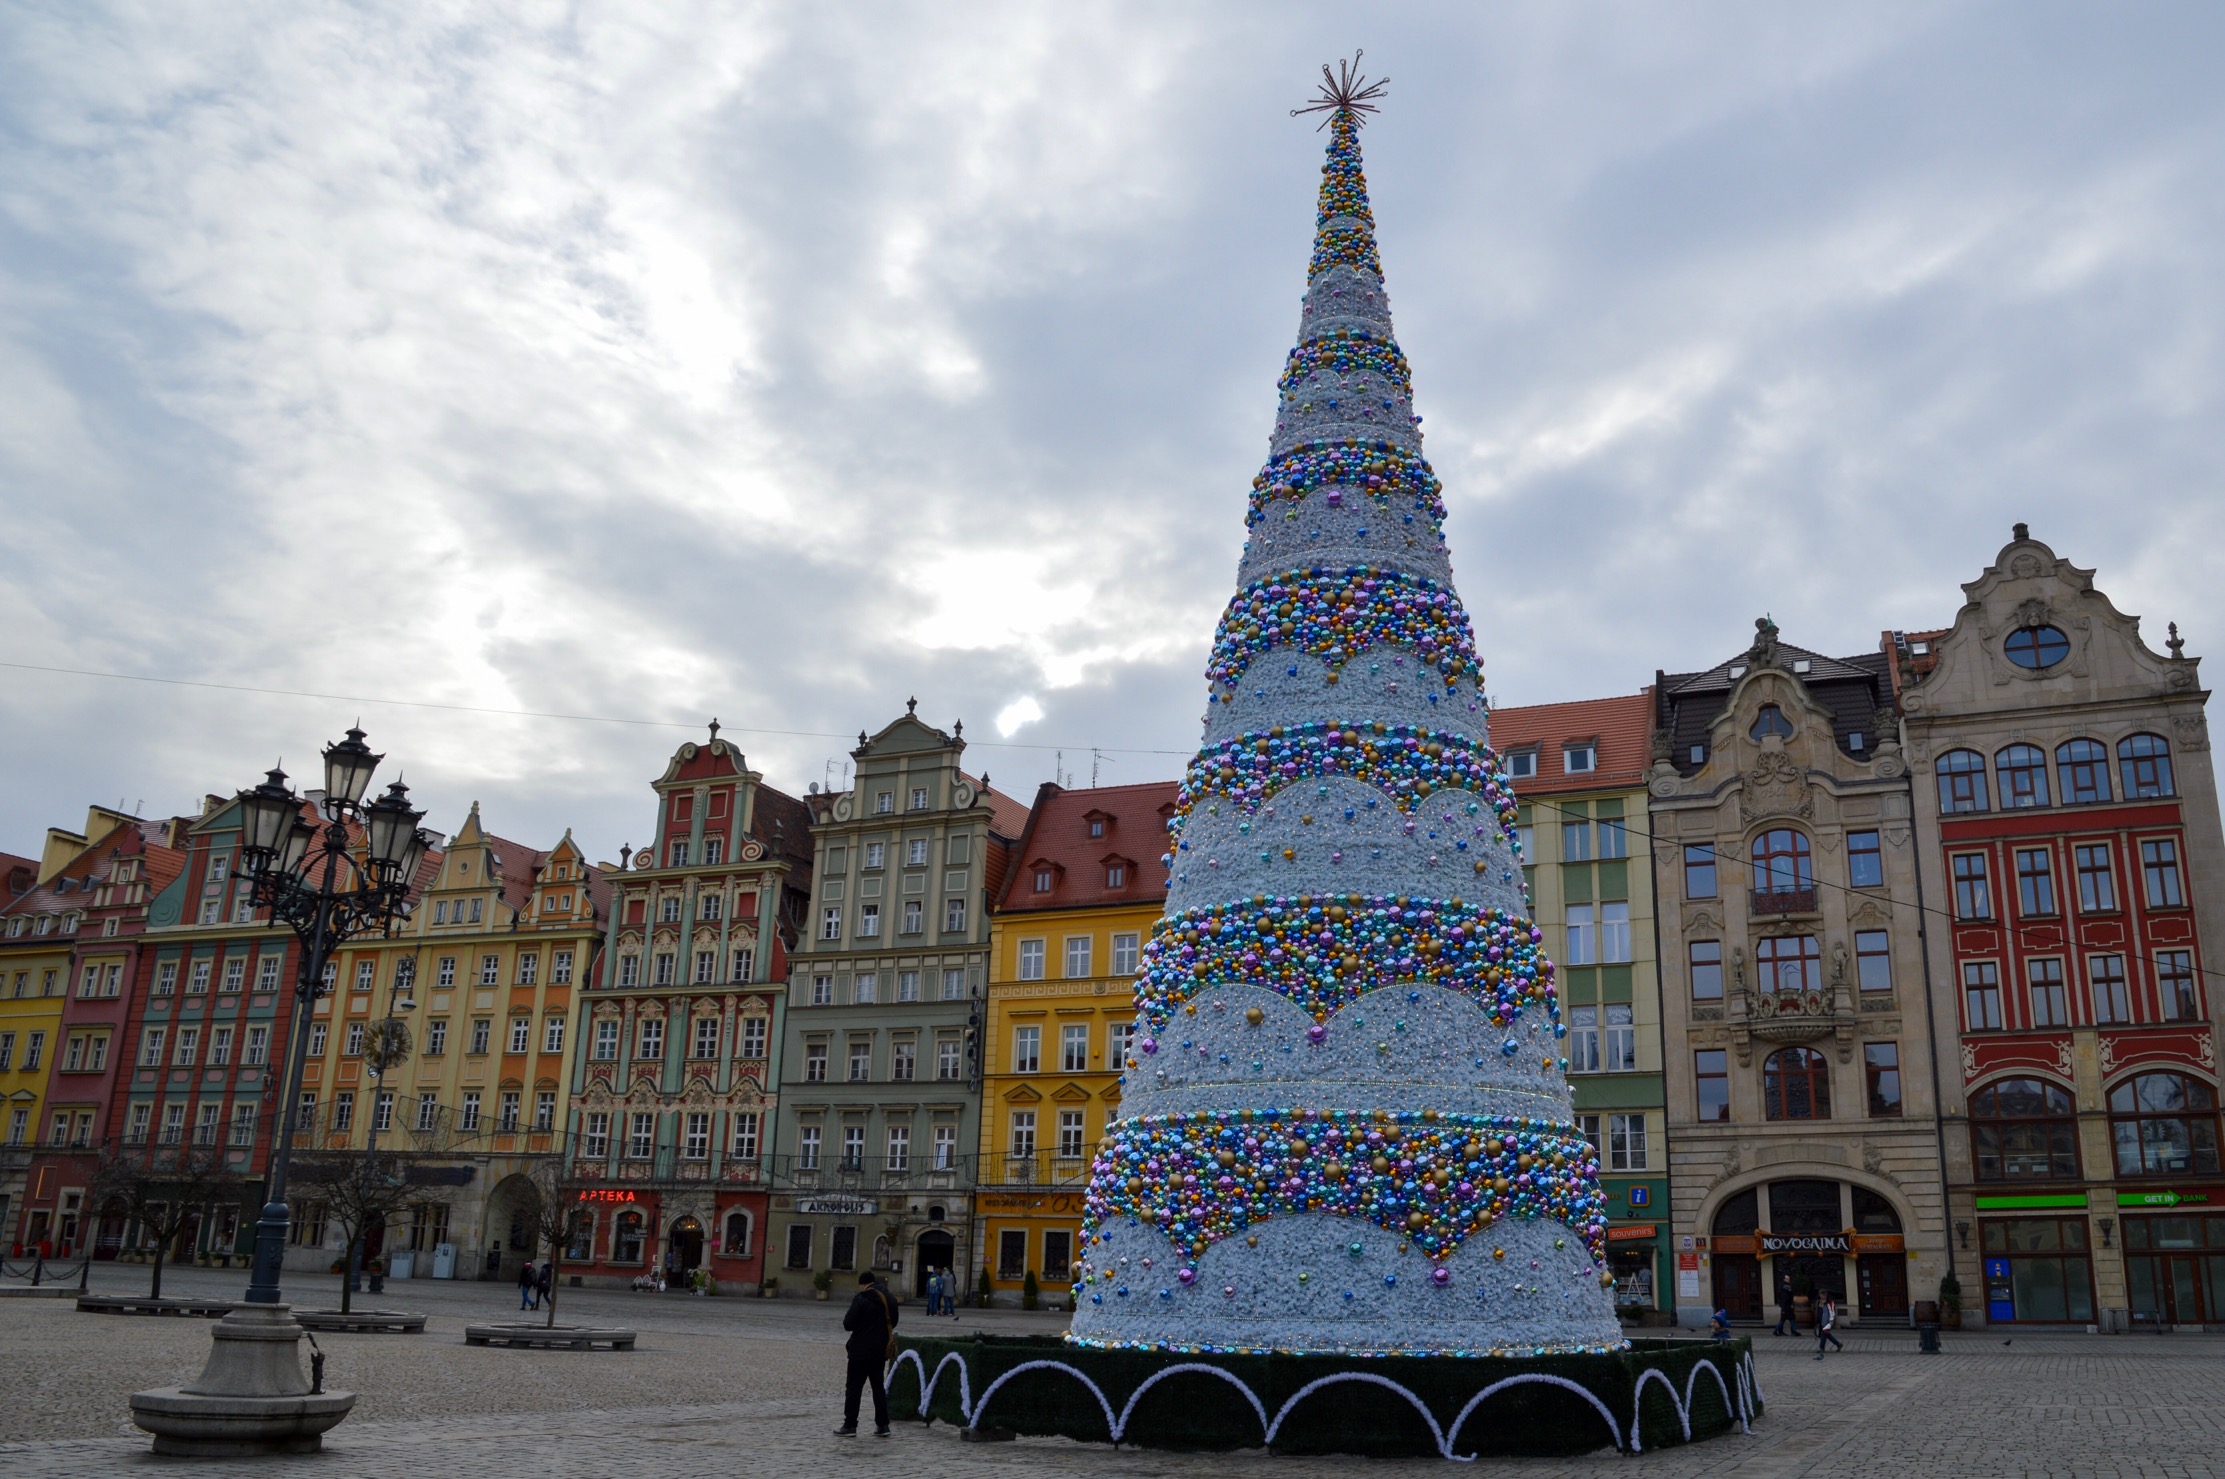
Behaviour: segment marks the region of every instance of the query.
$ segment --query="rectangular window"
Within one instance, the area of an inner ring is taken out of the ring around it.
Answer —
[[[566,1019],[561,1016],[551,1016],[545,1019],[542,1053],[547,1054],[560,1054],[563,1050],[566,1026]]]
[[[953,1001],[964,999],[966,994],[964,969],[953,968],[944,970],[942,978],[942,1000]]]
[[[1065,952],[1065,963],[1064,976],[1068,979],[1086,978],[1092,975],[1092,938],[1088,936],[1066,937],[1064,944]]]
[[[2103,954],[2089,957],[2088,964],[2095,1021],[2100,1024],[2122,1024],[2130,1021],[2129,996],[2123,955]]]
[[[748,984],[754,981],[754,948],[744,947],[733,951],[731,980],[736,983]]]
[[[355,1098],[354,1091],[341,1090],[333,1097],[330,1128],[334,1133],[345,1133],[351,1130]]]
[[[245,987],[246,958],[242,956],[235,956],[225,962],[221,990],[228,994],[237,993]],[[365,967],[375,968],[375,962],[365,961],[359,964],[359,977]]]
[[[366,1026],[361,1020],[346,1024],[344,1053],[348,1056],[361,1056],[365,1038]]]
[[[2037,1027],[2062,1027],[2068,1024],[2064,969],[2061,959],[2030,959],[2026,966],[2032,1026]]]
[[[1718,897],[1717,863],[1715,850],[1712,844],[1684,845],[1683,852],[1684,882],[1685,897],[1693,900]]]
[[[639,1026],[636,1057],[637,1061],[657,1062],[663,1060],[665,1048],[664,1022],[660,1017],[642,1020]]]
[[[810,1004],[816,1006],[832,1005],[833,996],[833,980],[831,975],[817,975],[812,978]]]
[[[741,1056],[747,1059],[759,1059],[765,1056],[768,1037],[768,1019],[761,1017],[748,1017],[742,1021],[742,1041]]]
[[[897,1124],[889,1126],[886,1133],[884,1166],[887,1171],[894,1174],[902,1174],[908,1172],[910,1129],[908,1125]]]
[[[185,1108],[183,1104],[174,1103],[165,1106],[160,1141],[164,1144],[177,1144],[182,1141],[183,1135]],[[24,1111],[18,1110],[18,1122],[11,1129],[11,1144],[20,1144],[22,1137],[19,1131]]]
[[[957,1081],[961,1076],[961,1043],[954,1037],[939,1037],[936,1044],[937,1056],[937,1080],[942,1081]]]
[[[689,841],[675,841],[669,844],[670,867],[685,867],[690,865],[691,847]]]
[[[212,1029],[207,1064],[212,1067],[227,1065],[230,1061],[234,1030],[231,1026],[219,1026]]]
[[[720,894],[707,892],[700,895],[698,901],[698,921],[711,922],[719,920],[723,914],[723,898]]]
[[[632,954],[627,954],[619,958],[619,985],[624,988],[637,987],[640,983],[640,956]]]
[[[500,974],[500,954],[489,953],[482,955],[478,979],[478,985],[489,987],[499,984]]]
[[[1046,948],[1046,942],[1039,939],[1024,939],[1018,942],[1018,979],[1025,982],[1044,979]]]
[[[867,870],[879,870],[885,867],[885,843],[879,841],[867,842],[864,847],[862,867]]]
[[[524,1054],[530,1049],[531,1027],[530,1019],[526,1017],[516,1017],[511,1020],[510,1026],[508,1051],[513,1054]]]
[[[213,962],[207,959],[200,959],[192,962],[188,979],[187,994],[205,994],[209,988]]]
[[[605,1019],[595,1022],[592,1055],[596,1061],[613,1061],[618,1057],[620,1025],[616,1020]]]
[[[853,994],[853,1002],[861,1004],[870,1004],[877,1001],[877,974],[873,972],[860,972],[854,977]]]
[[[2078,845],[2074,849],[2081,909],[2085,912],[2108,912],[2117,909],[2109,847],[2105,844]]]
[[[1628,856],[1627,831],[1624,819],[1617,817],[1602,817],[1597,823],[1597,856],[1603,860],[1623,859]]]
[[[902,905],[901,932],[906,935],[917,935],[924,931],[923,902],[919,900],[905,900]]]
[[[1632,958],[1632,946],[1630,906],[1627,902],[1606,902],[1600,905],[1600,958],[1603,963],[1629,963]]]
[[[876,903],[861,904],[859,916],[858,934],[860,938],[876,938],[880,931],[880,906]]]
[[[264,1065],[267,1059],[270,1028],[266,1025],[252,1025],[248,1028],[242,1060],[244,1065],[257,1066]]]
[[[1061,1065],[1064,1072],[1082,1072],[1087,1070],[1089,1053],[1089,1027],[1085,1024],[1065,1024],[1061,1030]]]
[[[1627,1072],[1635,1070],[1635,1036],[1633,1008],[1630,1004],[1610,1004],[1605,1007],[1606,1022],[1602,1067],[1608,1072]]]
[[[1608,1169],[1612,1171],[1638,1172],[1646,1170],[1649,1165],[1645,1116],[1641,1113],[1617,1113],[1608,1115]]]
[[[539,957],[537,953],[526,953],[519,956],[517,964],[517,978],[519,984],[529,986],[538,984],[538,963]]]
[[[900,1039],[892,1043],[892,1081],[908,1082],[916,1079],[917,1042],[911,1039]]]
[[[583,1136],[583,1150],[586,1156],[593,1159],[601,1159],[607,1157],[609,1150],[610,1113],[601,1111],[586,1114]]]
[[[1562,862],[1567,863],[1582,862],[1591,860],[1591,835],[1590,822],[1583,820],[1563,822],[1563,845]]]
[[[1532,865],[1536,862],[1535,828],[1530,825],[1517,825],[1514,829],[1517,852],[1525,867]]]
[[[1981,854],[1957,854],[1952,859],[1956,917],[1968,920],[1992,919],[1989,883],[1985,856]]]
[[[277,954],[265,954],[259,960],[256,980],[254,989],[258,992],[275,992],[280,986],[281,956]]]
[[[461,1130],[467,1132],[475,1132],[479,1128],[481,1117],[482,1095],[480,1091],[472,1090],[463,1093],[459,1112],[458,1123]]]
[[[395,1095],[392,1090],[380,1090],[375,1095],[374,1102],[373,1125],[379,1132],[384,1133],[392,1128],[393,1110]]]
[[[1047,1280],[1070,1280],[1075,1273],[1070,1229],[1046,1229],[1043,1234],[1043,1257],[1042,1270]]]
[[[2002,1023],[1997,967],[1994,962],[1968,962],[1962,969],[1966,1009],[1966,1024],[1969,1030],[1999,1029]]]
[[[818,1125],[807,1125],[800,1128],[796,1166],[799,1170],[817,1170],[820,1165],[822,1130]]]
[[[1564,745],[1563,754],[1564,771],[1569,774],[1587,774],[1596,770],[1596,747],[1590,743]]]
[[[2020,914],[2026,917],[2052,916],[2058,912],[2050,853],[2045,848],[2017,849],[2014,855],[2016,865]]]
[[[736,1112],[733,1117],[733,1157],[745,1161],[754,1161],[759,1155],[760,1117],[757,1112]]]
[[[1688,951],[1691,996],[1696,1001],[1720,1001],[1724,994],[1724,986],[1721,942],[1716,940],[1697,940],[1690,943]]]
[[[1036,1113],[1031,1110],[1017,1110],[1010,1113],[1010,1154],[1015,1157],[1032,1157],[1036,1147]]]
[[[655,1145],[656,1115],[650,1111],[638,1111],[631,1114],[626,1154],[629,1159],[644,1160],[651,1158]]]
[[[1858,988],[1865,992],[1890,992],[1893,988],[1889,932],[1880,930],[1855,932]]]
[[[47,1035],[42,1031],[35,1031],[28,1034],[22,1071],[29,1072],[39,1068]],[[193,1029],[186,1029],[181,1035],[181,1051],[187,1048],[187,1037]],[[190,1061],[190,1051],[186,1056],[182,1061]]]
[[[456,978],[456,959],[452,956],[443,956],[438,958],[436,965],[436,987],[442,989],[452,988]]]
[[[567,949],[555,951],[552,958],[551,985],[567,985],[572,984],[574,952]]]
[[[1027,1274],[1027,1232],[1021,1229],[1002,1229],[999,1234],[997,1278],[1008,1280],[1021,1280]]]
[[[661,987],[671,986],[676,983],[675,956],[672,952],[660,952],[653,957],[653,977],[655,985]]]
[[[308,1056],[320,1058],[324,1056],[328,1035],[328,1029],[325,1024],[312,1024],[308,1049]]]
[[[213,1147],[218,1142],[221,1122],[221,1105],[206,1102],[200,1105],[195,1127],[194,1144]]]
[[[845,1124],[843,1128],[843,1143],[841,1169],[847,1171],[861,1171],[864,1167],[864,1151],[865,1129],[862,1124]]]
[[[178,974],[178,963],[174,961],[165,961],[158,966],[152,993],[157,996],[168,996],[174,993]],[[16,993],[19,997],[23,995],[22,984],[25,978],[20,973],[17,978],[18,985]]]
[[[1116,1021],[1108,1024],[1107,1067],[1117,1071],[1131,1066],[1130,1053],[1135,1027],[1134,1021]]]
[[[1589,905],[1568,905],[1565,914],[1567,947],[1563,964],[1570,966],[1590,965],[1596,963],[1593,908]]]
[[[2166,950],[2157,953],[2155,958],[2163,1015],[2166,1020],[2193,1021],[2200,1017],[2195,975],[2190,951]]]
[[[897,994],[896,999],[900,1002],[916,1002],[920,1000],[920,985],[919,972],[915,970],[900,970],[897,974]]]
[[[1570,1073],[1590,1073],[1599,1071],[1600,1062],[1599,1009],[1594,1006],[1573,1007],[1569,1013],[1569,1034],[1567,1041]]]
[[[1532,779],[1537,775],[1538,750],[1532,748],[1508,752],[1504,757],[1508,776],[1512,779]]]
[[[910,796],[911,803],[910,809],[916,811],[926,810],[928,806],[928,797],[929,793],[927,787],[913,787]]]
[[[869,1082],[872,1056],[871,1040],[864,1038],[852,1038],[848,1045],[848,1080],[852,1082]]]
[[[701,1111],[690,1111],[684,1115],[681,1148],[682,1159],[690,1160],[705,1160],[709,1158],[711,1114]]]
[[[937,1170],[950,1170],[955,1168],[957,1159],[956,1144],[956,1127],[947,1125],[937,1125],[933,1133],[933,1167]]]
[[[695,1059],[714,1059],[718,1057],[721,1037],[721,1020],[715,1016],[699,1016],[694,1021],[690,1056]]]
[[[251,1147],[255,1142],[258,1106],[253,1103],[235,1103],[233,1110],[230,1144],[235,1147]]]
[[[925,838],[914,838],[907,842],[906,860],[907,866],[926,866],[929,860],[929,844]]]
[[[1126,976],[1135,974],[1139,968],[1140,948],[1140,936],[1135,933],[1114,933],[1111,942],[1112,957],[1111,969],[1114,976]]]
[[[1031,1074],[1040,1071],[1041,1027],[1033,1025],[1015,1027],[1012,1072]]]
[[[438,1098],[435,1092],[421,1092],[418,1101],[415,1129],[420,1132],[430,1132],[436,1127],[438,1118]]]
[[[369,958],[362,958],[357,961],[354,979],[354,990],[358,992],[369,992],[375,983],[376,971],[376,960]],[[228,962],[226,981],[227,989],[236,989]]]
[[[813,1226],[808,1223],[792,1223],[788,1228],[786,1267],[793,1269],[810,1269],[812,1260]]]
[[[1058,1133],[1056,1153],[1059,1158],[1072,1160],[1081,1158],[1084,1152],[1084,1112],[1078,1109],[1058,1111]]]
[[[2167,839],[2146,840],[2140,844],[2147,905],[2151,908],[2180,908],[2184,903],[2176,843]]]
[[[694,984],[714,984],[717,978],[716,968],[718,961],[718,953],[714,950],[700,950],[694,953]]]
[[[1868,1114],[1874,1118],[1899,1118],[1902,1114],[1902,1098],[1897,1043],[1865,1043],[1864,1055],[1867,1090]]]
[[[125,1139],[127,1144],[138,1145],[146,1142],[153,1105],[147,1103],[134,1103],[131,1108]],[[15,1136],[10,1143],[20,1143],[20,1136]]]
[[[500,1106],[498,1128],[501,1132],[513,1133],[519,1128],[521,1109],[521,1090],[502,1090],[500,1094]]]
[[[951,898],[946,901],[945,932],[962,932],[966,929],[967,909],[966,901],[962,898]]]
[[[825,941],[835,941],[841,938],[841,907],[829,905],[823,908],[821,921],[820,940]]]
[[[1880,887],[1884,884],[1880,833],[1874,830],[1850,831],[1847,836],[1850,885],[1857,888]]]
[[[158,1066],[162,1063],[167,1033],[166,1028],[156,1026],[144,1028],[140,1060],[141,1066]],[[0,1044],[4,1044],[4,1051],[0,1051],[0,1070],[8,1067],[7,1057],[12,1055],[14,1034],[10,1033],[0,1040]]]
[[[197,1061],[200,1031],[196,1027],[181,1027],[177,1036],[173,1063],[178,1066],[190,1066]],[[43,1034],[34,1033],[31,1038],[31,1047],[27,1049],[25,1066],[27,1070],[36,1066],[37,1048],[43,1041]]]
[[[806,1082],[826,1082],[828,1071],[829,1045],[823,1041],[807,1043],[805,1053],[805,1072],[804,1077]]]

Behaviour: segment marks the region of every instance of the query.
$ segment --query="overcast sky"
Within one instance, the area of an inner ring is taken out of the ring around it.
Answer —
[[[1738,651],[1765,610],[1793,643],[1840,654],[1873,649],[1880,628],[1943,625],[2020,518],[2149,625],[2179,620],[2193,655],[2225,653],[2225,416],[2219,275],[2225,256],[2225,10],[2214,5],[1354,4],[280,4],[23,0],[0,11],[0,653],[13,662],[217,684],[696,725],[717,715],[771,782],[799,792],[916,694],[924,719],[966,722],[971,762],[1023,797],[1054,768],[1054,747],[1080,783],[1172,778],[1197,737],[1209,632],[1227,597],[1303,284],[1322,138],[1290,116],[1323,60],[1359,46],[1392,95],[1364,142],[1391,297],[1447,501],[1455,565],[1501,705],[1615,694]],[[250,782],[280,754],[299,777],[357,714],[444,831],[478,798],[494,831],[545,847],[568,825],[596,859],[649,832],[648,784],[688,730],[247,694],[0,669],[0,848],[23,852],[95,801],[170,813]]]

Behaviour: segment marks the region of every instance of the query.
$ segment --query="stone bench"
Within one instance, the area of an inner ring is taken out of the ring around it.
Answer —
[[[236,1301],[115,1295],[84,1295],[77,1298],[76,1307],[80,1312],[181,1316],[214,1319],[221,1319],[235,1309]]]
[[[548,1327],[520,1324],[466,1325],[465,1334],[467,1345],[496,1346],[521,1349],[633,1350],[637,1336],[632,1329],[565,1326]]]
[[[423,1314],[386,1310],[314,1310],[294,1312],[294,1319],[307,1330],[322,1332],[361,1333],[423,1333],[427,1317]]]

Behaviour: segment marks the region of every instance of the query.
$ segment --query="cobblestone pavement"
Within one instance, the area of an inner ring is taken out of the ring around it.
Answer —
[[[515,1352],[462,1345],[465,1321],[515,1315],[515,1292],[499,1285],[418,1282],[373,1302],[430,1314],[423,1336],[323,1336],[328,1385],[362,1393],[356,1412],[314,1457],[182,1465],[192,1475],[413,1476],[434,1466],[461,1479],[794,1474],[805,1465],[837,1463],[846,1474],[937,1474],[937,1479],[1242,1475],[1293,1479],[1445,1473],[1441,1462],[1158,1454],[1049,1440],[967,1445],[949,1428],[899,1424],[892,1440],[831,1438],[841,1366],[837,1305],[565,1290],[564,1319],[630,1325],[641,1333],[634,1353]],[[1491,1461],[1523,1479],[1644,1472],[1666,1479],[1861,1475],[1865,1479],[2225,1475],[2225,1339],[2198,1336],[1948,1335],[1946,1355],[1920,1356],[1908,1331],[1851,1334],[1846,1353],[1815,1363],[1808,1340],[1757,1338],[1757,1366],[1770,1407],[1753,1434],[1626,1459],[1609,1451],[1573,1459]],[[0,1472],[15,1476],[98,1476],[182,1467],[153,1457],[125,1410],[130,1391],[188,1380],[206,1359],[206,1321],[78,1314],[68,1301],[0,1300]],[[166,1279],[166,1293],[237,1294],[243,1274],[188,1269]],[[1059,1317],[976,1311],[946,1328],[1055,1331]],[[101,1269],[95,1290],[142,1292],[144,1270]],[[332,1280],[288,1288],[307,1307],[328,1304]]]

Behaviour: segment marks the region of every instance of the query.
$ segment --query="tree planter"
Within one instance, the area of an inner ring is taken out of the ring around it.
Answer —
[[[1746,1427],[1763,1407],[1747,1338],[1724,1342],[1636,1342],[1628,1352],[1538,1357],[1223,1355],[1077,1347],[1058,1337],[905,1338],[888,1390],[894,1416],[962,1425],[971,1433],[1009,1432],[1178,1450],[1224,1450],[1265,1446],[1276,1452],[1460,1458],[1507,1454],[1570,1454],[1612,1446],[1628,1452],[1692,1442]]]

